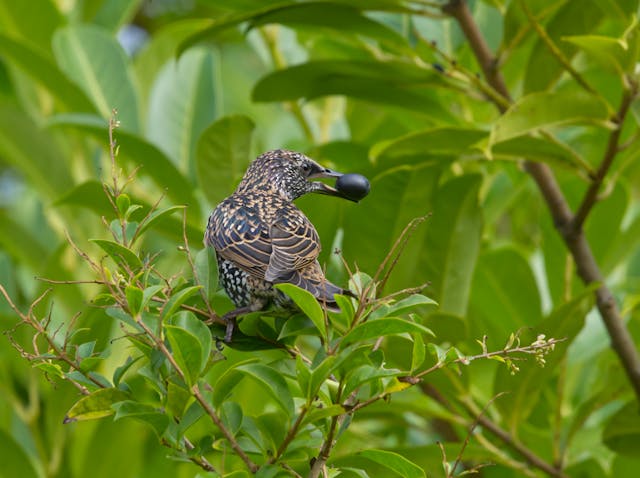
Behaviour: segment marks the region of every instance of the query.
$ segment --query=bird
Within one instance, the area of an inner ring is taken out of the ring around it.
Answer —
[[[274,288],[274,284],[290,283],[308,291],[327,309],[338,309],[334,295],[339,294],[355,297],[353,293],[328,281],[318,261],[321,248],[319,237],[314,225],[292,201],[308,193],[330,195],[357,202],[347,191],[341,191],[314,179],[319,178],[341,178],[343,174],[324,167],[302,153],[283,149],[276,149],[262,154],[252,161],[234,192],[217,205],[209,217],[204,236],[204,245],[215,250],[221,284],[236,308],[222,316],[226,324],[225,343],[231,342],[237,316],[262,310],[271,304],[281,307],[290,307],[294,304],[285,294]]]

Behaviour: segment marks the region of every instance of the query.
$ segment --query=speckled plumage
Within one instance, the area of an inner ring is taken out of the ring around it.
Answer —
[[[317,258],[321,250],[319,238],[314,227],[301,210],[296,207],[292,201],[309,192],[343,196],[334,189],[319,182],[310,181],[316,177],[339,177],[339,173],[326,169],[301,153],[285,150],[275,150],[263,154],[252,162],[235,192],[220,203],[210,216],[205,234],[205,244],[215,249],[218,261],[220,279],[225,290],[237,308],[224,316],[229,321],[225,341],[230,341],[235,317],[242,314],[262,309],[272,302],[280,306],[287,306],[291,302],[285,295],[273,288],[274,283],[292,283],[310,292],[326,307],[335,307],[334,294],[352,294],[327,281]]]

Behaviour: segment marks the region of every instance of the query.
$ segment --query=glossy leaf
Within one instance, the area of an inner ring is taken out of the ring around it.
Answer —
[[[420,333],[427,334],[432,336],[434,334],[427,328],[409,320],[392,317],[386,317],[381,319],[371,320],[358,325],[343,337],[342,342],[344,344],[392,335],[407,333]]]
[[[204,130],[216,116],[216,104],[214,74],[216,67],[213,54],[201,49],[189,51],[177,61],[170,61],[162,69],[156,78],[150,94],[147,119],[148,139],[166,154],[181,171],[189,177],[193,177],[195,170],[195,152],[198,139]]]
[[[196,317],[191,311],[183,311],[176,314],[172,317],[171,323],[186,330],[197,338],[200,344],[202,352],[202,359],[200,365],[200,371],[203,371],[207,365],[211,351],[212,343],[212,338],[210,330],[204,322]]]
[[[165,319],[171,316],[186,300],[198,292],[202,287],[200,285],[187,287],[175,293],[171,297],[164,306],[162,312],[162,318]]]
[[[114,405],[116,412],[114,420],[119,420],[123,418],[132,418],[140,421],[152,427],[152,428],[160,438],[169,425],[169,417],[165,414],[151,406],[130,400],[125,400]]]
[[[116,40],[101,28],[91,25],[72,25],[57,31],[53,39],[53,48],[58,64],[71,80],[87,94],[103,118],[111,118],[113,108],[118,109],[118,117],[124,130],[135,132],[140,131],[139,114],[136,95],[124,52]]]
[[[322,337],[326,336],[325,315],[320,305],[311,293],[292,284],[284,283],[282,284],[277,284],[275,287],[289,296],[295,303],[312,321],[320,333]]]
[[[426,477],[425,472],[419,467],[399,454],[390,451],[369,449],[359,453],[366,458],[382,465],[386,468],[398,474],[403,477],[410,478]]]
[[[249,363],[238,367],[237,369],[261,383],[269,390],[273,397],[287,415],[292,417],[294,410],[294,405],[288,388],[284,379],[281,374],[271,368],[258,363]]]
[[[125,265],[135,271],[142,268],[142,263],[139,257],[129,249],[113,241],[98,239],[91,239],[90,241],[96,244],[105,252],[109,255],[116,264]]]
[[[361,14],[358,9],[350,5],[344,5],[334,2],[307,2],[302,4],[292,3],[288,4],[278,3],[247,12],[232,14],[215,21],[207,28],[188,38],[180,46],[180,51],[184,51],[191,46],[205,40],[215,39],[224,30],[238,25],[244,22],[248,22],[249,28],[255,28],[260,26],[274,23],[286,25],[292,27],[304,26],[325,27],[334,30],[343,34],[347,32],[362,35],[397,46],[404,46],[404,39],[392,30]]]
[[[481,181],[477,175],[466,175],[451,180],[444,184],[438,192],[437,201],[426,235],[425,244],[426,250],[439,251],[439,254],[428,254],[425,260],[426,274],[432,281],[432,287],[435,292],[434,298],[440,305],[440,311],[461,316],[466,312],[472,277],[479,250],[482,227],[482,215],[479,205],[478,193]]]
[[[218,289],[218,268],[215,250],[210,247],[205,247],[196,254],[194,262],[198,279],[198,285],[201,285],[209,302],[213,300],[214,295]]]
[[[264,77],[255,85],[252,96],[255,101],[285,101],[301,99],[310,100],[329,95],[344,95],[374,102],[402,107],[432,116],[448,118],[450,114],[435,97],[434,88],[443,87],[445,84],[440,74],[430,69],[425,69],[394,61],[381,62],[379,61],[320,60],[309,62],[274,72]]]
[[[178,326],[166,325],[164,328],[167,338],[171,346],[172,354],[180,369],[184,375],[188,385],[193,385],[198,379],[204,359],[204,355],[201,343],[197,336],[190,332]]]
[[[128,399],[128,394],[121,390],[116,388],[97,389],[89,395],[84,396],[73,405],[64,418],[64,423],[69,423],[79,421],[98,419],[112,415],[115,413],[113,405]]]
[[[569,124],[595,124],[604,125],[610,114],[609,107],[601,98],[578,90],[566,92],[552,92],[532,93],[520,99],[503,115],[494,124],[490,139],[491,144],[498,143],[519,136],[534,132],[540,129]]]

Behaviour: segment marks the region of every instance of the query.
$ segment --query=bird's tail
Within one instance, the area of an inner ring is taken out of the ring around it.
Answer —
[[[327,280],[318,262],[309,266],[301,270],[292,271],[285,277],[281,277],[279,281],[291,283],[310,292],[316,299],[329,309],[334,310],[338,310],[337,304],[334,297],[336,294],[349,296],[355,298],[356,296],[352,291],[340,287]]]

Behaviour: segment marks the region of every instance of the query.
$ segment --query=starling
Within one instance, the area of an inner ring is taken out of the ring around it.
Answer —
[[[210,216],[204,238],[205,245],[215,248],[218,264],[220,281],[236,308],[223,316],[227,324],[225,342],[230,342],[236,319],[239,315],[261,310],[271,303],[281,307],[292,306],[290,299],[272,286],[281,283],[292,283],[308,291],[326,308],[336,308],[335,294],[354,295],[349,291],[327,281],[317,258],[321,250],[317,231],[302,211],[292,203],[295,199],[309,192],[330,195],[352,200],[347,194],[323,183],[311,180],[315,178],[341,178],[342,174],[323,167],[303,154],[286,150],[274,150],[262,154],[252,162],[235,191],[218,205]]]

